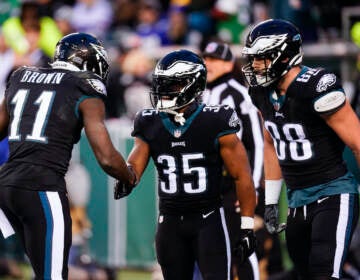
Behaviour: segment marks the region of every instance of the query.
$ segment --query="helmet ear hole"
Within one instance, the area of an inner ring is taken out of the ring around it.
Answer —
[[[85,33],[71,33],[71,34],[64,36],[57,44],[55,53],[54,57],[54,61],[61,61],[69,63],[75,66],[80,70],[85,71],[91,71],[104,81],[106,81],[109,70],[109,61],[108,56],[106,51],[99,40],[93,36],[89,34]]]

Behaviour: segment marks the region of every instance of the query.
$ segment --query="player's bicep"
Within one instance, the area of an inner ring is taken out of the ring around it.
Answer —
[[[335,132],[342,140],[342,141],[354,151],[356,152],[360,152],[360,123],[359,119],[356,114],[351,107],[348,101],[346,101],[345,105],[337,111],[330,115],[326,115],[322,116],[326,122]]]
[[[106,159],[110,157],[114,149],[106,128],[104,121],[105,119],[105,107],[104,103],[101,99],[97,98],[87,98],[80,103],[79,108],[82,115],[84,125],[84,129],[87,137],[97,159],[101,162]]]
[[[220,149],[220,153],[223,160],[225,166],[230,175],[235,179],[241,178],[245,174],[251,174],[251,170],[246,151],[244,146],[237,136],[236,134],[229,134],[223,136],[219,138]]]

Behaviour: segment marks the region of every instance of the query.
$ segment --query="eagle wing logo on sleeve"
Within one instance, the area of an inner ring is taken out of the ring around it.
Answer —
[[[335,84],[336,80],[336,75],[334,74],[326,74],[320,78],[316,87],[316,91],[320,93],[321,92],[323,92],[327,90],[327,88]]]
[[[231,116],[229,120],[229,126],[231,127],[235,127],[240,124],[240,121],[236,112],[234,111]]]
[[[107,94],[106,88],[102,81],[101,81],[97,79],[87,79],[88,82],[94,90],[106,96]]]

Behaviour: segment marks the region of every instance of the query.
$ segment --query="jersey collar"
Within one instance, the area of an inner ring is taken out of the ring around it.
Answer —
[[[186,120],[184,125],[183,126],[179,126],[174,123],[174,122],[170,120],[169,114],[168,114],[164,112],[160,112],[159,114],[165,127],[169,132],[172,135],[177,138],[181,137],[186,131],[190,126],[192,122],[195,118],[202,110],[204,108],[205,104],[200,104],[196,109]]]

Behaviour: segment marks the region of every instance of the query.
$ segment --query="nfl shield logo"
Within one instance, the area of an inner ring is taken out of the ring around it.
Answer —
[[[174,131],[174,137],[179,138],[181,135],[181,130],[177,129]]]

